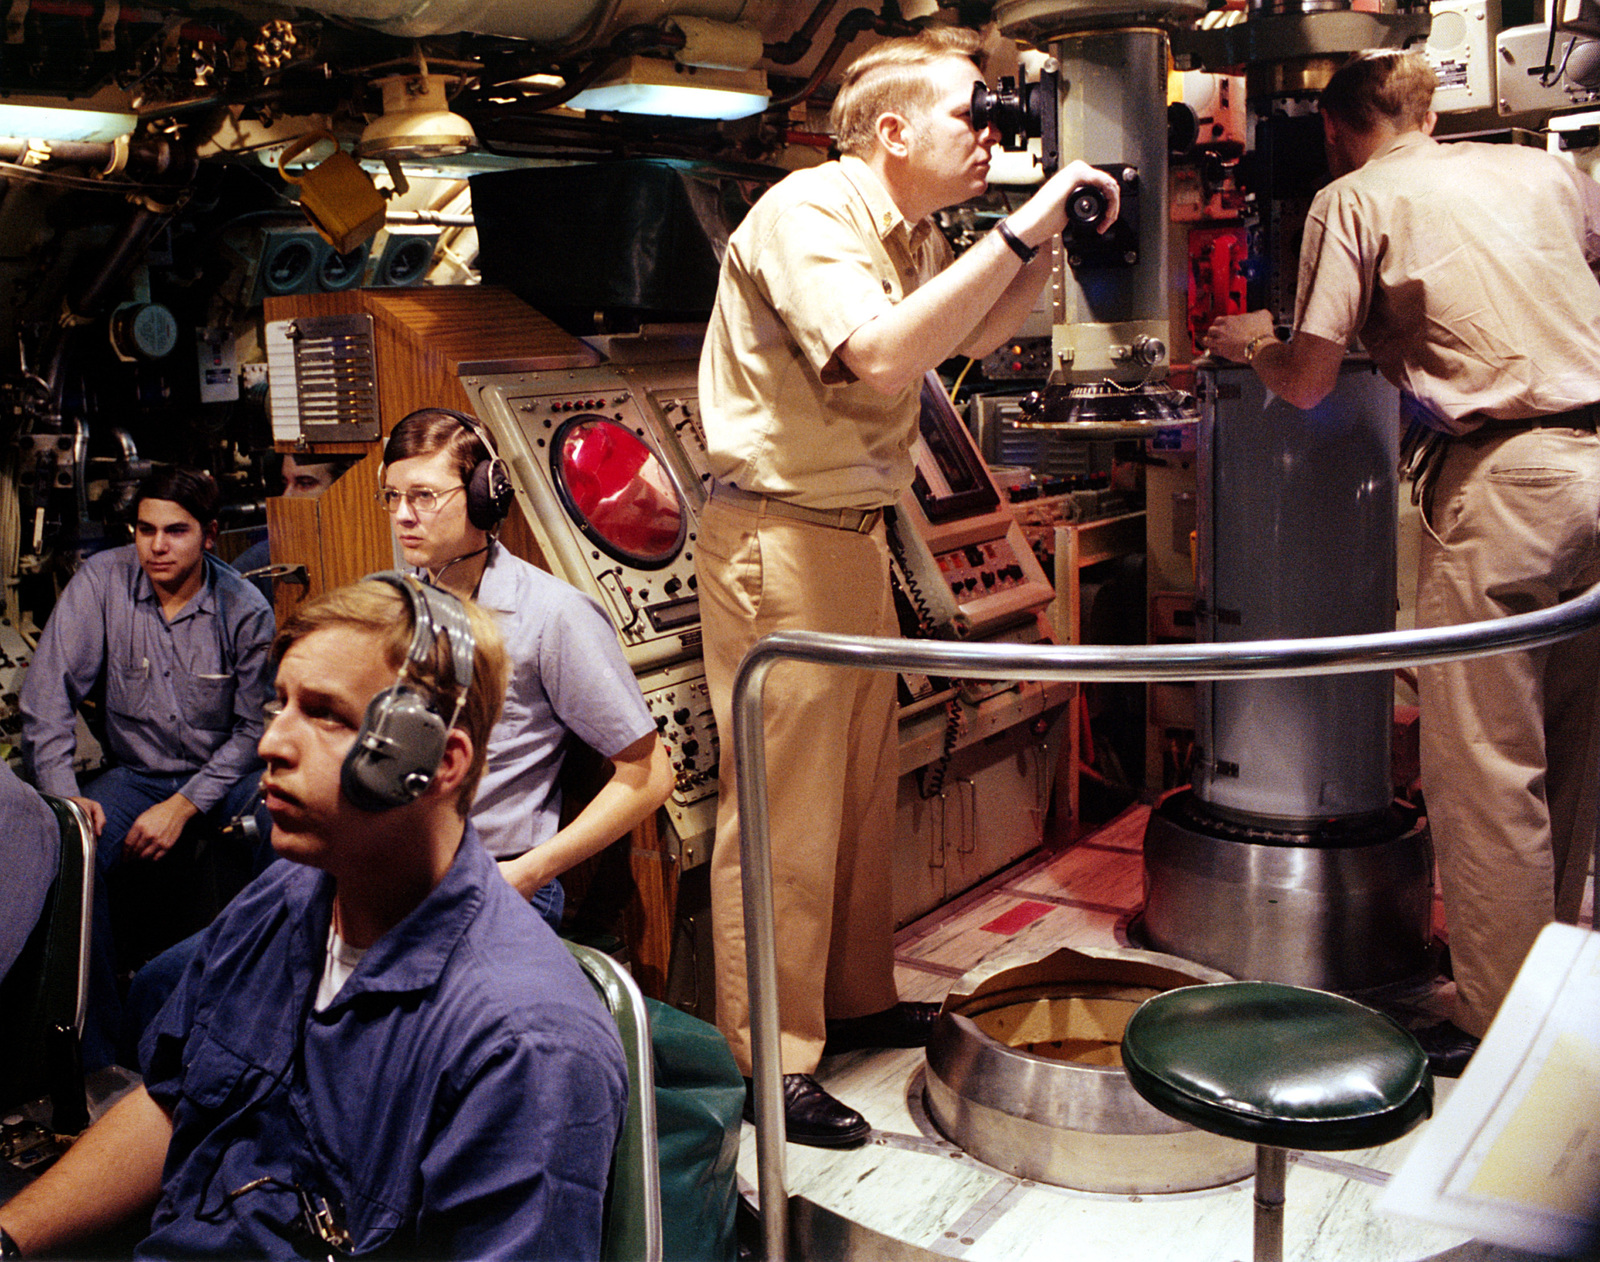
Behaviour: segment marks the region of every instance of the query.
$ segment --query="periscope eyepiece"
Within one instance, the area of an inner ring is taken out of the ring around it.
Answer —
[[[982,81],[975,82],[971,100],[971,115],[973,128],[980,132],[991,125],[999,132],[1001,146],[1009,151],[1017,148],[1019,136],[1024,140],[1041,135],[1045,100],[1040,84],[1023,82],[1020,86],[1010,77],[1001,77],[997,88],[991,89]],[[1054,106],[1052,91],[1050,106]]]

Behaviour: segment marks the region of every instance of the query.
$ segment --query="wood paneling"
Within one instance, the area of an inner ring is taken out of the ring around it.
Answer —
[[[445,407],[476,414],[461,375],[590,366],[601,359],[592,349],[504,290],[483,286],[353,291],[268,298],[264,307],[267,321],[344,314],[369,314],[373,317],[381,434],[385,439],[402,417],[422,407]],[[359,443],[276,444],[279,451],[305,450],[314,455],[357,455],[360,460],[317,499],[276,499],[267,501],[272,563],[306,565],[309,589],[279,582],[275,591],[280,620],[305,595],[317,594],[396,564],[388,519],[375,497],[381,466],[382,440]],[[626,863],[611,873],[600,860],[570,882],[580,894],[591,879],[610,882],[635,973],[646,994],[660,998],[665,992],[677,887],[677,865],[651,818],[614,849]],[[516,555],[550,570],[518,503],[500,530],[501,542]]]
[[[270,321],[341,314],[367,314],[373,317],[380,425],[385,439],[402,417],[422,407],[446,407],[473,413],[472,402],[460,379],[463,371],[488,371],[487,364],[506,364],[505,370],[586,366],[599,362],[596,352],[506,291],[487,286],[360,290],[267,298],[264,317]],[[356,580],[374,570],[392,568],[394,557],[388,521],[374,498],[381,465],[382,441],[359,443],[312,443],[302,448],[314,455],[355,454],[361,460],[320,497],[322,569],[309,594]],[[502,530],[502,541],[516,554],[548,569],[518,506]],[[274,563],[303,563],[304,557],[282,555],[276,539],[270,546]],[[278,443],[279,451],[295,450],[294,444]]]
[[[266,500],[269,547],[273,564],[304,567],[306,581],[302,583],[285,579],[277,579],[273,585],[273,598],[276,621],[280,626],[313,589],[320,591],[328,588],[320,522],[320,506],[323,497],[270,497]]]

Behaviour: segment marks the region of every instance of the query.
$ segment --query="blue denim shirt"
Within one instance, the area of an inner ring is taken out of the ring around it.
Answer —
[[[327,1010],[314,1012],[311,1004],[323,965],[334,883],[318,871],[280,860],[239,896],[213,924],[174,995],[146,1034],[141,1051],[148,1091],[174,1122],[161,1195],[141,1257],[296,1257],[292,1226],[300,1219],[297,1187],[327,1200],[357,1253],[447,1258],[596,1258],[610,1158],[627,1098],[625,1068],[613,1021],[559,939],[504,880],[469,826],[449,872],[423,903],[369,949]]]
[[[139,564],[134,544],[101,552],[86,560],[61,594],[41,636],[20,695],[23,752],[34,780],[43,793],[76,797],[80,792],[72,764],[76,744],[74,710],[103,674],[107,742],[117,763],[141,772],[191,777],[179,790],[202,812],[216,805],[243,776],[261,766],[256,747],[264,727],[263,708],[273,689],[269,653],[274,627],[272,611],[258,591],[224,563],[207,554],[203,588],[169,624],[152,585]]]
[[[6,896],[0,911],[0,979],[4,978],[31,935],[60,866],[61,828],[50,808],[35,790],[22,782],[8,764],[0,760],[0,872],[4,873]]]

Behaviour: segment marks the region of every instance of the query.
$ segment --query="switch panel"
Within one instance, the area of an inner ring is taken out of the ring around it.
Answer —
[[[640,675],[639,681],[644,698],[670,756],[674,774],[674,787],[665,807],[682,842],[681,860],[684,869],[708,859],[714,830],[718,785],[719,742],[703,668],[696,661]]]

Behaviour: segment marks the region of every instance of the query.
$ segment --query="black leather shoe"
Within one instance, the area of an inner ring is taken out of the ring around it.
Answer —
[[[1464,1031],[1449,1021],[1412,1031],[1425,1053],[1430,1071],[1437,1077],[1458,1078],[1479,1046],[1480,1040]]]
[[[925,1047],[930,1039],[940,1008],[938,1004],[903,1001],[881,1012],[855,1018],[831,1019],[826,1022],[826,1041],[823,1054],[828,1055],[869,1048],[912,1048]]]
[[[826,1148],[849,1148],[864,1144],[871,1132],[871,1126],[861,1115],[828,1093],[811,1074],[784,1074],[782,1080],[786,1137],[791,1142]],[[755,1123],[755,1103],[751,1080],[745,1078],[746,1094],[743,1113],[745,1121]]]

